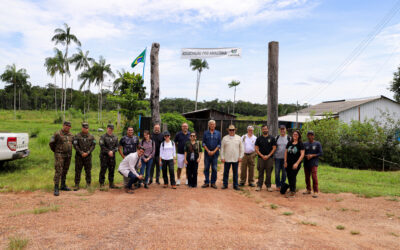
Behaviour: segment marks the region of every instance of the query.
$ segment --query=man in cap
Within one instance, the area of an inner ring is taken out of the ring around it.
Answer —
[[[274,155],[275,161],[275,175],[276,191],[280,191],[281,186],[285,183],[286,179],[286,171],[284,165],[284,158],[286,147],[288,143],[291,139],[287,134],[286,131],[286,126],[284,125],[280,125],[279,128],[280,129],[280,133],[276,138],[276,142],[277,148]]]
[[[56,132],[51,138],[49,145],[51,149],[54,153],[55,159],[55,164],[54,187],[54,195],[57,196],[59,195],[59,189],[65,191],[71,191],[66,184],[66,178],[71,160],[72,152],[73,135],[70,133],[71,123],[67,121],[65,121],[61,130]],[[61,187],[59,188],[60,178],[61,180]]]
[[[221,160],[224,164],[223,183],[222,189],[228,188],[228,183],[230,167],[232,166],[233,176],[233,186],[235,190],[240,190],[238,186],[238,165],[242,160],[244,154],[244,150],[241,138],[240,136],[235,134],[235,126],[231,124],[228,128],[229,134],[223,137],[221,144]]]
[[[314,193],[312,197],[317,199],[319,190],[318,189],[318,182],[317,173],[319,158],[323,154],[322,149],[320,142],[314,140],[315,135],[313,131],[308,131],[307,135],[308,141],[304,143],[305,150],[304,165],[305,178],[307,189],[308,190],[302,194],[308,195],[306,194],[311,194],[311,188],[310,177],[312,174],[313,189]]]
[[[248,178],[248,182],[249,186],[254,187],[254,170],[256,153],[255,150],[255,144],[257,137],[253,134],[254,130],[254,126],[248,126],[247,129],[247,134],[243,135],[242,137],[242,141],[244,148],[244,155],[241,164],[240,185],[240,186],[244,186],[246,182],[247,176]]]
[[[82,123],[82,128],[81,132],[77,134],[74,138],[73,145],[76,151],[75,158],[75,186],[74,191],[79,190],[79,186],[81,177],[82,168],[84,167],[85,171],[86,187],[90,187],[91,183],[92,154],[91,154],[95,148],[96,142],[94,136],[89,133],[89,127],[88,123]]]
[[[112,188],[118,188],[114,184],[114,174],[116,162],[115,161],[115,154],[118,149],[118,137],[113,134],[114,126],[112,123],[107,126],[107,132],[100,137],[99,144],[101,148],[100,153],[101,170],[100,171],[99,178],[100,188],[104,187],[105,175],[108,169],[108,173],[109,187]]]

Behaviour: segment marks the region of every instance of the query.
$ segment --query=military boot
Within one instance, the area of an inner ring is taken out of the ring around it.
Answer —
[[[81,188],[79,188],[79,184],[76,184],[73,190],[76,191],[77,191]]]
[[[59,185],[57,184],[55,184],[54,189],[54,196],[59,196]]]
[[[61,184],[60,190],[65,191],[71,191],[71,190],[66,184],[64,180]]]

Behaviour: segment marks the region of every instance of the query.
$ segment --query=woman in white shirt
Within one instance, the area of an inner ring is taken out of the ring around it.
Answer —
[[[175,147],[174,142],[170,140],[170,134],[167,130],[164,133],[164,141],[161,143],[160,148],[160,165],[162,165],[162,169],[164,182],[164,188],[168,188],[168,173],[169,171],[170,178],[170,182],[173,189],[176,189],[176,185],[174,171],[174,166],[175,162],[174,157],[176,157],[176,151]]]

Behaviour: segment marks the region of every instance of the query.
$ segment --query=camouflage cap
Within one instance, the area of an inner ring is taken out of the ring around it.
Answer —
[[[82,128],[86,128],[87,130],[89,128],[89,124],[85,122],[83,123],[82,124]]]
[[[114,125],[112,124],[108,124],[107,127],[108,128],[114,129]]]
[[[67,121],[64,121],[63,125],[71,127],[71,122]]]

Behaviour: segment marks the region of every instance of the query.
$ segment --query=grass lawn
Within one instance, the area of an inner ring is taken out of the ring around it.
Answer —
[[[27,158],[6,163],[0,170],[0,192],[19,191],[31,191],[41,189],[49,191],[53,189],[54,161],[54,157],[48,146],[49,140],[53,133],[61,128],[61,124],[54,124],[54,120],[56,116],[54,111],[23,111],[17,112],[19,119],[13,120],[13,113],[9,111],[0,111],[0,131],[19,132],[37,133],[36,138],[30,138],[29,147],[31,151],[31,155]],[[363,170],[356,170],[337,168],[326,165],[321,165],[318,171],[319,185],[322,192],[332,193],[347,192],[361,195],[366,197],[385,196],[400,196],[400,171],[394,172],[383,172]],[[98,185],[98,176],[100,168],[99,153],[99,148],[97,144],[92,159],[93,166],[92,171],[92,183],[96,188]],[[103,132],[96,132],[99,126],[96,122],[98,114],[94,112],[89,114],[89,121],[91,132],[98,139]],[[82,118],[75,115],[75,118],[70,114],[68,118],[72,123],[72,133],[75,134],[80,131],[81,127]],[[68,185],[73,186],[74,182],[74,158],[73,156],[67,180]],[[116,112],[104,112],[103,119],[106,123],[110,121],[116,122]],[[303,167],[298,174],[298,189],[304,189],[305,187]],[[116,170],[115,175],[115,182],[122,182],[122,177]],[[82,172],[81,183],[82,188],[85,184],[84,175]],[[203,179],[203,173],[199,170],[199,180]],[[116,128],[115,132],[120,138],[121,132]],[[117,167],[122,158],[117,156]],[[274,184],[274,172],[272,180]],[[255,175],[258,176],[257,169]],[[223,177],[219,175],[219,180]]]

